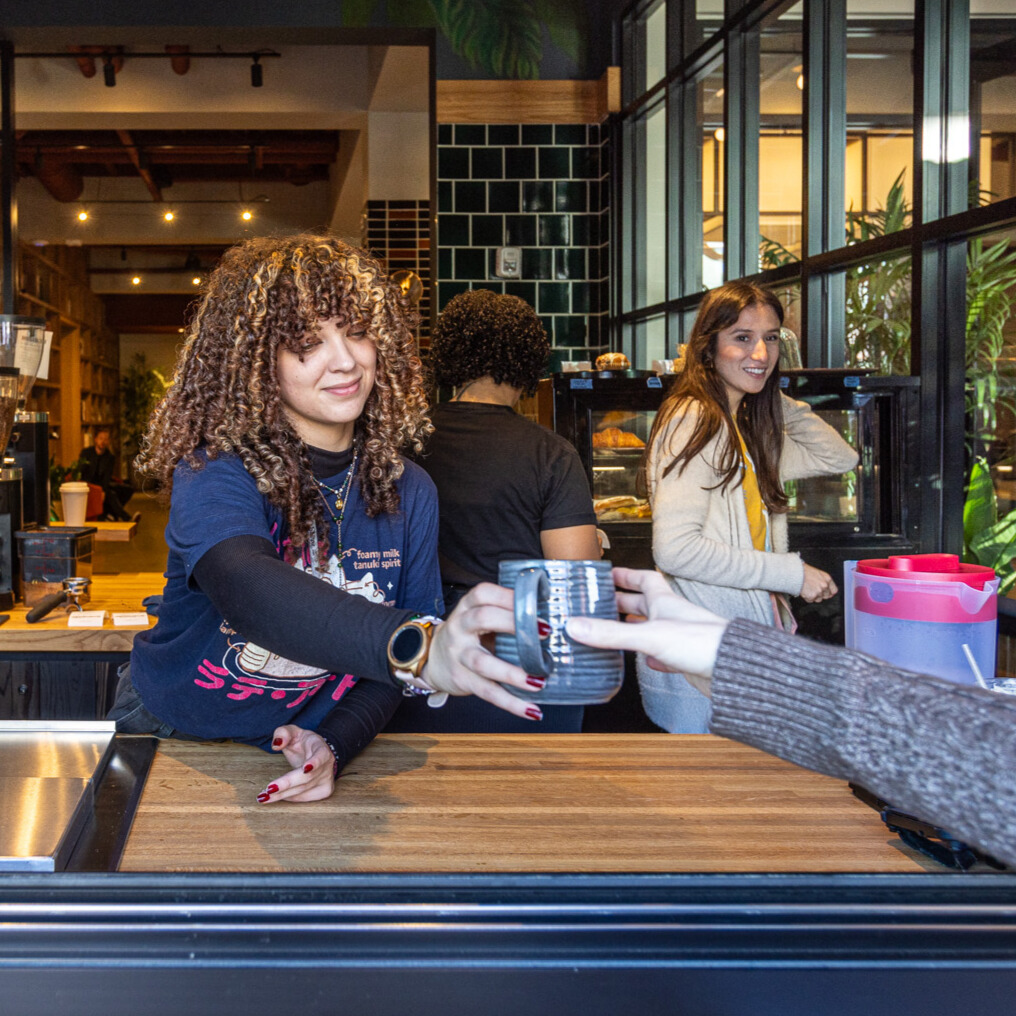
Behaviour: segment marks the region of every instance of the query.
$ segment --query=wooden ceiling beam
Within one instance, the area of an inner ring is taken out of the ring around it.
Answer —
[[[133,141],[130,131],[118,130],[117,134],[128,153],[131,160],[154,200],[163,201],[161,190],[152,176]]]

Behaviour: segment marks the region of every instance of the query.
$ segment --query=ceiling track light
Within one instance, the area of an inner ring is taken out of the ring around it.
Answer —
[[[75,59],[85,77],[91,77],[95,74],[97,58],[102,60],[104,84],[108,87],[116,86],[116,73],[122,66],[125,59],[169,59],[176,74],[186,73],[192,59],[209,59],[236,58],[252,60],[250,71],[251,87],[263,87],[263,67],[259,61],[263,58],[279,58],[282,54],[270,48],[253,51],[229,52],[216,51],[190,52],[185,46],[169,45],[164,52],[127,52],[123,46],[104,46],[70,47],[69,52],[49,51],[27,51],[14,53],[15,58],[53,59],[64,58]]]

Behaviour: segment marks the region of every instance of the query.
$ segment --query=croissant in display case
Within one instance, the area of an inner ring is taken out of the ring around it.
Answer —
[[[627,370],[631,367],[628,357],[624,354],[620,352],[610,352],[599,355],[595,361],[595,369],[599,371],[610,370]]]
[[[625,431],[617,427],[608,427],[592,434],[592,448],[644,448],[646,443],[633,433]]]

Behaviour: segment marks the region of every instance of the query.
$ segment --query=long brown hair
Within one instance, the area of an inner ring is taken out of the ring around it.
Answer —
[[[667,454],[673,456],[662,472],[665,477],[675,468],[681,472],[721,430],[725,430],[727,439],[721,446],[717,468],[720,478],[716,486],[723,490],[741,479],[742,456],[737,434],[738,428],[754,464],[762,499],[771,512],[781,513],[787,511],[788,501],[779,478],[779,465],[783,444],[783,422],[778,363],[760,393],[744,395],[738,407],[736,425],[730,411],[726,387],[714,368],[718,333],[733,326],[746,308],[756,306],[771,307],[782,326],[784,312],[778,297],[769,290],[747,282],[730,282],[707,293],[700,306],[686,350],[684,370],[656,416],[650,437],[649,450],[656,455]],[[680,449],[656,447],[666,425],[673,417],[692,402],[696,403],[698,415],[689,441]]]
[[[138,459],[139,469],[158,480],[162,499],[169,499],[175,466],[182,460],[200,469],[199,448],[212,458],[227,452],[239,456],[261,493],[284,513],[293,546],[303,546],[312,531],[327,532],[321,498],[317,494],[305,445],[288,421],[279,391],[276,356],[280,345],[298,354],[308,347],[319,321],[339,318],[339,324],[364,323],[377,348],[375,383],[356,426],[354,440],[359,448],[358,480],[368,516],[399,510],[396,482],[404,468],[398,452],[409,447],[418,452],[430,427],[421,367],[412,330],[416,314],[398,286],[388,280],[378,260],[330,235],[252,238],[228,250],[210,275],[179,355],[172,383],[154,413]]]

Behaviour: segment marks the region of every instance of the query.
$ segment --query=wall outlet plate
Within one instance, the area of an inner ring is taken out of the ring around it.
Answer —
[[[495,273],[496,277],[516,279],[521,277],[521,247],[497,247],[495,257]]]

